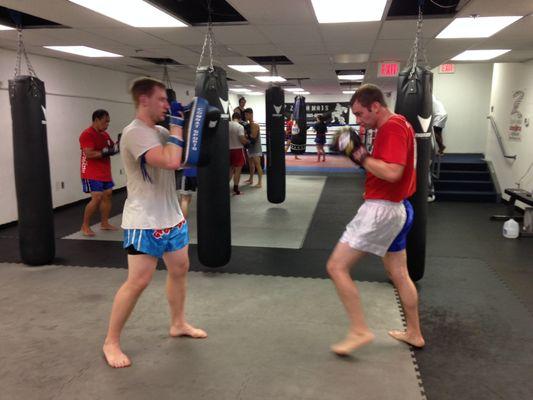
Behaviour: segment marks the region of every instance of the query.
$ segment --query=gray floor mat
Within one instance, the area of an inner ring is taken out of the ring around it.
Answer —
[[[190,273],[187,312],[189,321],[206,329],[211,336],[206,340],[174,339],[167,336],[168,314],[164,291],[165,271],[156,271],[152,283],[141,298],[126,328],[122,345],[135,362],[132,368],[114,371],[105,365],[100,350],[114,293],[126,275],[126,270],[99,268],[71,268],[51,266],[34,269],[15,264],[0,264],[0,312],[2,316],[0,380],[3,397],[9,399],[35,398],[44,399],[102,399],[113,398],[136,399],[159,398],[218,399],[417,399],[424,398],[408,347],[388,337],[386,329],[402,327],[402,322],[394,291],[388,283],[358,282],[369,324],[376,334],[376,343],[359,350],[354,357],[343,359],[336,357],[328,351],[330,343],[342,338],[347,328],[347,320],[330,281],[325,279],[293,278],[223,274]]]
[[[247,186],[241,187],[243,195],[231,197],[231,213],[232,245],[237,246],[300,249],[303,244],[327,177],[309,176],[287,176],[286,182],[287,198],[282,204],[272,204],[268,202],[266,191],[266,178],[262,189]],[[101,231],[98,224],[91,227],[97,235],[93,237],[85,237],[78,231],[63,238],[65,239],[107,240],[116,241],[123,241],[123,231]],[[191,243],[197,244],[196,213],[196,201],[194,197],[189,212],[189,228]],[[120,214],[110,219],[111,224],[120,226],[122,218]]]

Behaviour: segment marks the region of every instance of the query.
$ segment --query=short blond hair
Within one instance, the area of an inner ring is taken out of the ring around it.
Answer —
[[[166,88],[165,84],[161,81],[157,79],[149,77],[141,77],[134,80],[130,87],[130,92],[132,96],[135,106],[138,107],[139,103],[140,96],[145,95],[150,96],[153,92],[154,88],[157,87],[161,88],[165,90]]]

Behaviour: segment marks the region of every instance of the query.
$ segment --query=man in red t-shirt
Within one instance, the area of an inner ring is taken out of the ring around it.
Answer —
[[[367,84],[360,87],[354,94],[350,102],[351,108],[358,122],[362,124],[368,129],[378,129],[371,156],[363,145],[355,147],[350,157],[364,168],[367,174],[364,197],[365,201],[349,224],[328,260],[327,269],[336,287],[339,296],[350,318],[350,327],[347,337],[342,341],[332,346],[332,351],[340,355],[347,355],[356,349],[373,341],[374,335],[370,330],[365,321],[358,291],[350,275],[351,268],[368,252],[381,257],[388,275],[398,291],[406,317],[407,325],[406,331],[389,331],[389,335],[396,339],[417,347],[423,347],[425,343],[420,328],[418,310],[418,296],[416,288],[408,273],[406,251],[406,239],[414,217],[413,209],[407,198],[414,194],[416,187],[416,143],[413,129],[403,116],[395,114],[389,110],[380,89],[374,85]]]
[[[112,178],[110,156],[117,154],[119,152],[118,143],[114,143],[106,131],[109,125],[110,120],[109,113],[105,110],[100,109],[93,112],[92,119],[92,125],[81,133],[79,140],[81,151],[81,158],[80,167],[83,192],[91,194],[91,199],[85,209],[81,230],[84,236],[95,236],[95,232],[91,230],[90,225],[91,216],[99,209],[101,216],[101,230],[117,230],[117,228],[109,223],[109,216],[111,209],[111,205],[112,189],[114,185]]]

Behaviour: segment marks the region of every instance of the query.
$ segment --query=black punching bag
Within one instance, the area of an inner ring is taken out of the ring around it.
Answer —
[[[55,254],[54,225],[48,147],[47,143],[45,89],[44,83],[34,76],[16,76],[9,83],[9,90],[13,129],[14,166],[18,213],[19,243],[21,258],[25,264],[34,265],[41,265],[49,263],[54,259]]]
[[[177,100],[175,91],[171,88],[167,88],[166,91],[167,96],[167,100],[169,104],[173,101]],[[170,129],[170,115],[167,114],[164,121],[159,124],[167,129]]]
[[[198,168],[197,224],[198,234],[198,253],[200,262],[205,266],[214,268],[223,266],[229,262],[231,255],[231,232],[229,178],[229,143],[228,126],[229,122],[228,105],[228,89],[225,70],[215,66],[213,71],[208,67],[200,67],[196,74],[196,82],[195,95],[206,99],[210,105],[219,108],[222,112],[215,135],[208,140],[209,152],[211,158],[209,164]]]
[[[415,282],[424,276],[426,249],[426,233],[428,200],[428,179],[431,151],[432,107],[432,93],[433,75],[430,70],[417,66],[412,76],[410,67],[399,74],[397,97],[395,112],[406,117],[414,129],[416,135],[417,151],[417,172],[416,192],[410,200],[414,209],[414,223],[408,236],[407,249],[408,268],[410,276]]]
[[[285,145],[284,116],[283,112],[284,98],[284,92],[280,87],[274,86],[266,90],[265,94],[266,112],[266,129],[267,151],[267,197],[269,202],[274,203],[282,203],[285,199],[286,191],[285,170]]]
[[[298,154],[304,154],[306,150],[306,146],[307,136],[306,132],[307,130],[307,123],[306,106],[305,97],[301,96],[296,96],[294,105],[293,110],[293,118],[298,127],[298,134],[294,135],[291,135],[291,153]]]

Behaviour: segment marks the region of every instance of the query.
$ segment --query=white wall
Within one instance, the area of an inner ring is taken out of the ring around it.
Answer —
[[[453,153],[484,153],[486,143],[486,117],[489,112],[492,73],[493,65],[486,63],[478,63],[474,64],[455,64],[456,72],[452,74],[439,74],[437,69],[433,70],[434,76],[433,93],[444,105],[448,114],[448,120],[443,135],[446,152]]]
[[[495,64],[492,82],[492,90],[490,103],[493,108],[492,114],[501,133],[504,145],[509,153],[517,156],[516,161],[510,161],[504,158],[500,149],[495,135],[487,120],[485,124],[486,146],[486,158],[492,161],[502,191],[506,188],[515,188],[517,182],[524,174],[533,161],[533,128],[531,124],[533,117],[533,62],[527,63],[509,63]],[[525,97],[518,110],[530,121],[529,127],[522,125],[521,141],[509,141],[510,114],[513,103],[512,94],[518,90],[525,90]],[[522,182],[521,187],[526,190],[533,191],[533,170]]]
[[[265,123],[266,119],[265,104],[265,95],[260,95],[254,96],[243,94],[247,101],[245,106],[254,109],[254,118],[256,122]],[[306,102],[349,102],[351,95],[346,95],[342,94],[336,95],[312,95],[305,95]],[[230,110],[231,111],[238,106],[238,99],[242,95],[231,93],[229,94]],[[296,94],[285,92],[285,103],[292,103]],[[355,123],[355,119],[352,113],[350,111],[350,123]]]
[[[74,202],[88,196],[82,193],[79,170],[80,152],[78,139],[81,132],[90,125],[92,112],[99,107],[110,111],[111,121],[108,131],[115,140],[122,128],[130,122],[134,114],[134,107],[128,91],[129,84],[136,76],[93,66],[29,54],[30,59],[39,78],[44,81],[47,94],[47,129],[52,187],[53,203],[54,207]],[[0,135],[2,144],[0,151],[0,202],[3,206],[0,210],[0,224],[16,220],[17,216],[13,160],[12,125],[8,91],[8,81],[13,75],[16,57],[16,52],[0,49]],[[112,157],[112,173],[117,188],[125,185],[125,176],[120,174],[121,166],[120,157]],[[193,94],[193,88],[173,83],[179,99],[187,99],[185,91],[190,90]],[[60,182],[64,182],[64,190],[57,187]]]

